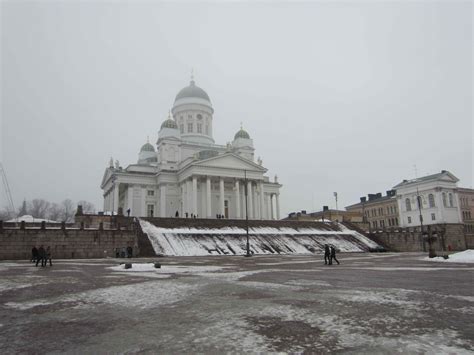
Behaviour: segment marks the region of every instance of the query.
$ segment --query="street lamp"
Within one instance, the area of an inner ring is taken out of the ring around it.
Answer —
[[[244,170],[244,184],[245,198],[245,202],[246,222],[246,257],[250,257],[251,256],[250,252],[249,239],[249,232],[248,213],[248,186],[247,181],[246,170]]]

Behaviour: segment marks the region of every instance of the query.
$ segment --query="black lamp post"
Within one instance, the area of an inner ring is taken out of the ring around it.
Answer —
[[[244,180],[245,202],[246,222],[246,257],[250,257],[251,256],[250,252],[249,239],[249,232],[248,213],[248,186],[247,181],[246,170],[244,170]]]

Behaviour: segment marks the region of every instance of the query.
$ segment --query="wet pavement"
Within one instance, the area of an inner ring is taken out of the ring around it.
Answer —
[[[125,259],[55,260],[53,267],[39,268],[28,262],[0,262],[0,350],[1,354],[20,353],[66,353],[83,354],[126,353],[300,353],[371,353],[375,354],[408,353],[474,353],[474,264],[425,262],[419,253],[380,254],[339,254],[340,265],[325,266],[321,256],[256,256],[170,257],[155,259],[137,259],[132,262],[142,263],[158,260],[162,265],[161,270],[142,264],[126,271],[116,266]]]

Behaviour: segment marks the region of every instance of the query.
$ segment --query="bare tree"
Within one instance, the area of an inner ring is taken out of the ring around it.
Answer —
[[[18,216],[20,216],[27,215],[28,213],[27,204],[26,200],[23,200],[23,202],[21,208],[19,210]]]
[[[82,200],[77,203],[77,204],[82,206],[82,210],[84,214],[95,214],[96,210],[94,204],[84,200]]]
[[[49,208],[48,211],[48,219],[55,221],[60,221],[63,214],[63,211],[62,206],[56,203],[52,203]]]
[[[75,206],[72,200],[68,199],[62,201],[61,205],[62,209],[62,214],[61,216],[63,221],[68,222],[73,222],[74,217],[75,213]]]
[[[12,216],[10,212],[7,208],[4,208],[0,210],[0,220],[5,221],[10,219],[14,217],[15,216]]]
[[[33,216],[35,218],[46,218],[47,216],[47,212],[49,208],[50,204],[51,203],[43,199],[34,199],[29,203],[28,210],[29,214]]]

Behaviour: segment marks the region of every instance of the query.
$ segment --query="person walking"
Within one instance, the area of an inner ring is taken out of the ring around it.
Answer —
[[[44,267],[46,263],[45,261],[46,253],[44,248],[43,245],[41,245],[38,250],[38,256],[35,267],[36,265],[36,268],[41,260],[41,266]]]
[[[330,264],[332,264],[332,259],[334,259],[337,263],[339,266],[340,262],[337,260],[336,255],[336,250],[334,246],[331,246],[330,249],[330,262],[331,260]]]
[[[331,265],[330,250],[330,248],[328,244],[325,244],[324,249],[324,257],[325,265],[329,264],[330,265]]]
[[[31,258],[30,262],[36,262],[36,261],[38,257],[38,250],[35,245],[34,247],[33,245]]]
[[[44,266],[46,266],[49,259],[49,263],[51,267],[52,265],[52,255],[50,246],[47,246],[45,253],[45,257]]]

